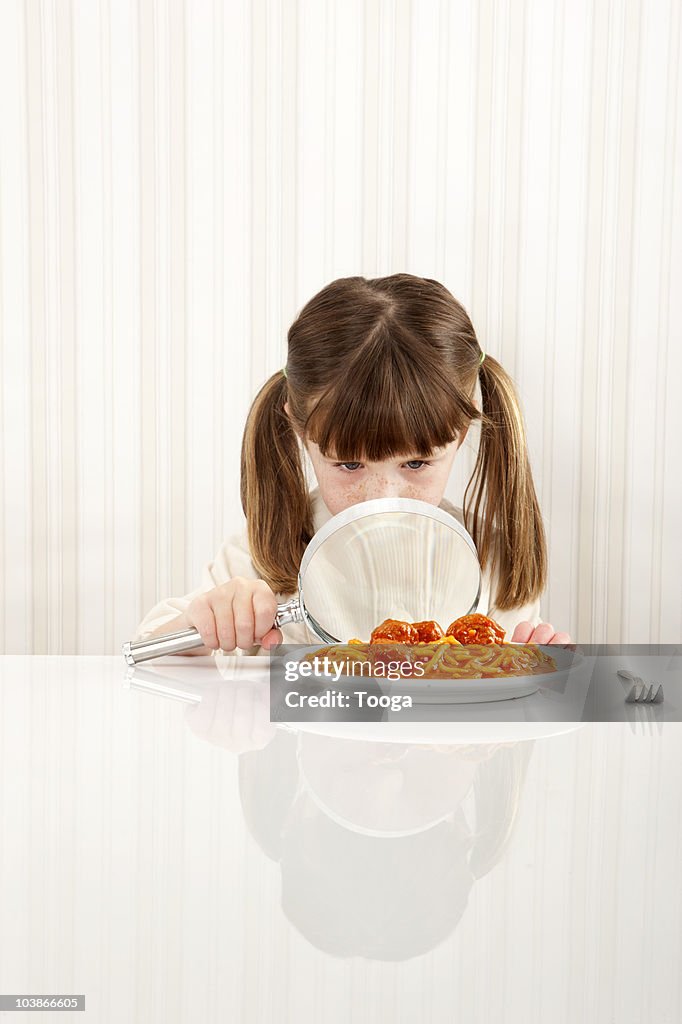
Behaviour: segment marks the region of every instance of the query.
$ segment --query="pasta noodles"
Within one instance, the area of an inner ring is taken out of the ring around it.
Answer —
[[[368,644],[355,637],[347,643],[321,648],[301,660],[310,661],[326,656],[336,662],[346,658],[351,666],[365,661],[370,668],[382,662],[402,665],[402,670],[394,669],[402,678],[445,679],[476,678],[496,678],[506,676],[543,674],[556,671],[556,665],[552,657],[538,645],[504,643],[505,630],[489,617],[479,614],[471,614],[455,620],[444,633],[435,621],[411,623],[388,619],[373,630]],[[420,665],[420,671],[415,675],[414,665]]]

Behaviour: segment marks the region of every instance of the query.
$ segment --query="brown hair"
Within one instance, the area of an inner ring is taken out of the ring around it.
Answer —
[[[480,366],[481,350],[468,314],[441,283],[404,273],[382,278],[349,277],[331,282],[305,305],[288,331],[287,376],[279,371],[259,389],[248,416],[241,451],[241,496],[253,565],[275,593],[295,593],[299,563],[313,532],[313,518],[297,433],[318,444],[322,454],[343,461],[378,461],[407,453],[427,457],[435,448],[451,443],[477,418],[481,421],[480,447],[474,470],[464,494],[464,520],[477,548],[481,565],[497,575],[497,592],[492,603],[501,610],[514,608],[537,598],[545,588],[547,560],[545,534],[529,463],[523,420],[512,380],[496,360],[488,354]],[[482,414],[472,402],[477,376],[481,387]],[[283,409],[287,400],[291,421]]]

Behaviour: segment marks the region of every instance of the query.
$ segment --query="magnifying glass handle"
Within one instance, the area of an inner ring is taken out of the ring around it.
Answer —
[[[186,630],[137,641],[128,641],[121,646],[127,665],[133,665],[156,658],[178,654],[204,645],[201,635],[194,627]],[[303,612],[298,598],[293,598],[288,601],[279,605],[274,619],[273,628],[278,628],[288,623],[303,621]]]
[[[274,619],[273,628],[278,628],[286,624],[304,621],[304,617],[300,599],[296,597],[278,606],[276,614]]]

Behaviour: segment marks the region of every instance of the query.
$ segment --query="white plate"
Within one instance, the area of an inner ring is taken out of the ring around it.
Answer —
[[[544,674],[481,679],[429,680],[421,679],[393,681],[372,676],[372,682],[378,685],[384,694],[404,694],[412,696],[413,705],[479,703],[507,700],[531,695],[544,686],[555,688],[565,685],[569,671],[583,660],[583,656],[574,651],[551,645],[542,645],[544,650],[555,660],[558,671]],[[339,687],[359,686],[367,677],[341,676],[335,682],[330,675],[329,679]],[[316,680],[323,679],[324,675],[315,675]],[[310,645],[299,650],[310,651]]]

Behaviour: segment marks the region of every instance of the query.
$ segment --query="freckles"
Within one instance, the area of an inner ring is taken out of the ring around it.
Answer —
[[[405,491],[405,497],[419,500],[437,506],[440,502],[440,498],[437,489],[433,485],[421,486],[417,484],[410,484]]]
[[[344,499],[348,505],[359,503],[365,500],[365,487],[361,484],[355,484],[344,490]]]
[[[365,500],[365,495],[364,484],[352,482],[347,483],[336,480],[327,488],[327,504],[330,511],[335,515],[353,505],[361,502]]]

